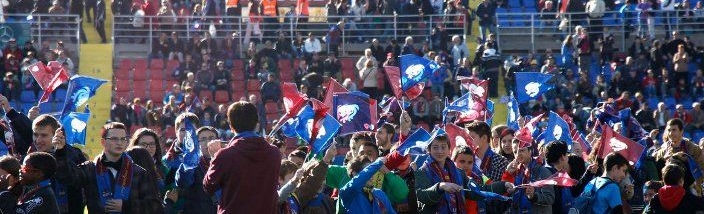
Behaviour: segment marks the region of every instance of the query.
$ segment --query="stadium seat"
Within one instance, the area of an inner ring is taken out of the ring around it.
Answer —
[[[694,142],[699,142],[700,139],[704,138],[704,132],[702,131],[695,131],[693,135]]]
[[[246,99],[246,95],[244,91],[233,91],[232,94],[232,100],[234,101],[238,101],[241,99],[239,98],[245,97]]]
[[[245,89],[245,84],[244,80],[235,80],[232,82],[232,86],[234,91],[238,91],[242,89]]]
[[[177,60],[171,60],[167,62],[166,71],[170,72],[174,70],[175,69],[180,66],[180,62]]]
[[[244,70],[244,64],[242,60],[234,60],[233,63],[233,69],[238,70]]]
[[[135,70],[132,76],[132,80],[139,81],[146,81],[149,72],[150,71],[146,70],[141,71]]]
[[[166,76],[172,76],[170,75],[165,75],[158,71],[152,71],[149,76],[149,80],[153,82],[156,81],[160,82],[167,78],[164,77]]]
[[[23,90],[20,95],[20,101],[23,102],[29,103],[34,102],[36,102],[38,98],[35,95],[34,91],[30,90]],[[39,96],[41,96],[40,94]]]
[[[40,112],[40,114],[45,114],[49,113],[54,112],[54,103],[50,102],[47,102],[39,104]]]
[[[231,73],[233,81],[234,80],[244,80],[245,78],[244,70],[242,69],[232,69]]]
[[[215,93],[214,101],[217,103],[228,103],[229,101],[228,92],[224,90],[217,90]]]
[[[246,87],[248,92],[250,92],[259,91],[261,87],[261,82],[259,80],[255,79],[250,79],[248,80],[247,81],[247,87]],[[236,87],[235,89],[237,89]]]
[[[130,91],[131,89],[130,84],[131,83],[127,81],[129,80],[117,80],[113,83],[116,91]]]
[[[249,95],[255,95],[259,98],[261,98],[261,92],[257,91],[251,91],[247,93],[247,97],[249,97]]]
[[[265,104],[265,109],[267,114],[277,114],[281,111],[279,111],[279,107],[277,103],[273,102],[270,101]]]
[[[151,80],[153,81],[149,81],[149,90],[150,92],[159,91],[164,91],[163,82],[161,81],[155,81]]]
[[[132,59],[128,58],[124,59],[121,59],[117,68],[120,69],[131,69],[133,66],[132,62],[133,63]]]
[[[657,109],[657,106],[659,102],[660,102],[658,98],[654,97],[650,97],[652,98],[648,98],[647,101],[648,105],[651,109],[652,110]]]
[[[36,106],[36,102],[21,102],[22,113],[24,113],[26,115],[28,113],[29,109],[35,106]]]
[[[163,91],[151,91],[149,96],[150,98],[153,102],[158,104],[162,102],[165,95],[165,92]]]
[[[674,97],[666,97],[664,101],[664,102],[668,109],[673,110],[674,110],[676,103],[677,103]]]
[[[125,69],[127,70],[119,69],[114,71],[114,78],[118,80],[126,80],[130,79],[130,75],[131,69]]]
[[[133,84],[133,93],[134,97],[144,98],[146,95],[147,90],[146,81],[134,81]]]
[[[167,91],[170,91],[172,88],[174,84],[180,85],[179,81],[177,80],[166,80],[166,84],[165,86]]]
[[[147,60],[142,58],[143,59],[135,59],[134,63],[134,67],[136,71],[146,71],[147,69]]]
[[[520,8],[521,6],[521,1],[519,0],[508,0],[508,7],[511,8]]]
[[[153,59],[152,58],[151,63],[149,68],[152,70],[161,70],[165,68],[164,61],[161,59]]]

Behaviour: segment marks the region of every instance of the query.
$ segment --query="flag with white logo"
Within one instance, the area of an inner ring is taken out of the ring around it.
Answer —
[[[632,165],[636,164],[641,156],[645,149],[644,146],[625,137],[613,131],[611,127],[603,123],[601,126],[602,133],[600,149],[599,153],[599,157],[604,158],[608,154],[612,152],[617,152],[624,156],[630,163]]]
[[[369,99],[370,100],[368,95],[358,91],[353,91],[355,92],[340,93],[334,95],[333,100],[333,111],[335,116],[342,126],[340,129],[340,135],[344,135],[351,134],[355,132],[366,131],[374,131],[374,125],[372,121]]]
[[[543,94],[555,87],[547,82],[553,77],[553,75],[536,72],[518,72],[515,74],[516,82],[516,87],[515,92],[516,98],[519,103],[524,103],[530,100],[537,99]]]

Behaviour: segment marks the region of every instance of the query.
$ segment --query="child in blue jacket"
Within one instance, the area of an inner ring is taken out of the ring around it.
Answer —
[[[372,187],[371,179],[383,179],[383,175],[379,177],[376,172],[381,169],[386,161],[386,157],[382,157],[371,163],[367,156],[363,155],[357,157],[348,163],[347,168],[349,174],[352,179],[340,189],[340,199],[345,210],[348,213],[360,214],[365,213],[374,214],[381,213],[396,214],[390,201],[382,190]]]

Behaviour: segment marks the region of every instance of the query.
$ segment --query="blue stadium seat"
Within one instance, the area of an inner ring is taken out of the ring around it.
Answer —
[[[36,105],[36,102],[23,102],[21,103],[22,113],[27,114],[30,108],[31,108]]]
[[[648,105],[651,109],[652,110],[657,109],[657,106],[659,102],[660,102],[658,98],[654,97],[650,97],[652,98],[648,98],[647,101]]]
[[[664,102],[668,109],[673,110],[674,110],[676,103],[677,103],[675,98],[673,97],[666,97],[664,101]]]
[[[508,7],[511,8],[520,8],[521,6],[521,0],[508,0]]]
[[[533,0],[521,0],[521,5],[525,8],[536,8],[537,6],[537,1]]]
[[[34,91],[28,90],[23,90],[20,95],[20,101],[23,102],[35,102],[37,101],[37,97],[35,95]]]
[[[693,137],[693,138],[695,141],[695,143],[698,143],[699,140],[703,138],[704,138],[704,131],[695,131]]]
[[[44,114],[53,112],[54,110],[54,103],[50,102],[44,102],[46,103],[41,103],[39,106],[40,110],[40,114]]]
[[[683,105],[684,109],[689,110],[693,109],[692,108],[693,101],[692,98],[688,97],[685,97],[684,99],[683,97],[680,103]]]
[[[497,16],[498,20],[498,25],[502,27],[506,27],[510,26],[511,17],[510,17],[506,15],[501,15],[509,12],[507,9],[503,8],[497,8],[496,11]]]

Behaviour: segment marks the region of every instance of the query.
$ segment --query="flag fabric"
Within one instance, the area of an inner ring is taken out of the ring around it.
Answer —
[[[311,139],[311,131],[313,126],[313,122],[315,114],[312,107],[306,104],[299,112],[295,117],[296,122],[295,123],[295,133],[305,142],[309,143]]]
[[[426,81],[440,66],[435,62],[419,56],[412,54],[408,54],[400,56],[401,83],[401,87],[403,91],[407,91],[418,84]]]
[[[327,107],[332,107],[333,105],[333,95],[336,93],[341,93],[348,92],[348,90],[339,83],[333,78],[331,78],[328,85],[327,90],[325,94],[324,103]],[[329,108],[328,111],[329,114],[334,114],[332,108]]]
[[[287,116],[292,116],[299,112],[302,107],[307,104],[307,97],[303,94],[299,92],[295,83],[286,82],[282,86],[282,93],[283,101]]]
[[[601,127],[602,131],[601,144],[599,153],[599,157],[604,158],[608,154],[612,152],[617,152],[623,155],[627,159],[628,159],[631,165],[636,164],[641,156],[645,149],[643,145],[637,143],[613,131],[612,128],[605,124],[602,124]]]
[[[314,113],[314,117],[313,124],[317,124],[316,125],[314,125],[311,131],[311,136],[317,136],[317,134],[319,126],[317,125],[321,120],[322,119],[326,116],[329,109],[325,104],[316,99],[310,99],[310,102],[312,106]]]
[[[554,88],[554,85],[547,83],[553,76],[553,75],[538,73],[540,72],[515,72],[516,84],[516,89],[515,94],[517,99],[519,103],[524,103],[532,99],[537,99],[541,95],[546,92]]]
[[[86,128],[90,117],[90,113],[72,112],[61,118],[61,122],[64,129],[66,143],[70,145],[80,144],[81,145],[86,145],[86,132],[87,132]]]
[[[469,134],[466,130],[454,124],[450,123],[447,124],[446,123],[444,129],[448,137],[451,144],[451,148],[449,149],[453,150],[459,145],[467,146],[468,147],[472,149],[476,149],[476,147],[473,141],[473,140]]]
[[[410,153],[417,154],[425,154],[424,150],[427,145],[429,140],[431,140],[431,134],[426,131],[426,130],[422,128],[418,128],[414,133],[407,137],[407,139],[396,149],[400,154],[405,156]]]
[[[545,132],[545,139],[544,137],[545,142],[550,142],[555,140],[559,140],[563,141],[568,145],[572,145],[572,140],[571,138],[569,125],[557,114],[551,111],[548,119],[548,123],[547,128]]]
[[[295,128],[296,126],[297,120],[292,118],[289,118],[287,121],[282,124],[280,130],[283,135],[288,138],[295,138],[297,135]]]
[[[647,136],[648,134],[642,127],[639,122],[635,119],[631,113],[632,112],[630,108],[626,108],[619,111],[618,115],[621,122],[622,127],[620,133],[622,135],[636,141],[642,138]]]
[[[489,119],[489,112],[487,108],[487,102],[485,101],[483,102],[469,92],[468,92],[456,100],[451,103],[450,106],[445,109],[447,111],[454,111],[459,112],[459,116],[457,117],[456,122],[466,122],[474,120],[488,121],[486,120]]]
[[[688,160],[688,167],[694,179],[694,180],[698,180],[699,178],[704,177],[704,175],[702,172],[702,171],[695,160],[691,155],[687,154]]]
[[[340,135],[344,135],[351,134],[355,132],[366,131],[374,131],[374,125],[371,119],[371,113],[368,95],[358,91],[342,93],[334,95],[333,101],[334,105],[333,106],[335,115],[337,119],[342,125],[340,132]]]
[[[0,157],[2,156],[9,155],[10,153],[9,149],[5,142],[1,140],[0,141]]]
[[[199,98],[198,96],[195,96],[188,107],[187,106],[187,111],[193,113],[194,113],[196,109],[202,105],[202,103]]]
[[[506,122],[508,127],[514,130],[519,130],[518,118],[520,117],[520,113],[518,101],[515,98],[512,93],[511,93],[509,97],[509,102],[507,102],[507,111],[508,109],[507,116],[507,122]]]
[[[199,142],[195,126],[189,119],[186,119],[185,122],[186,135],[185,136],[182,143],[184,152],[183,157],[183,164],[184,168],[188,170],[198,167],[201,155],[202,155],[200,149]]]
[[[424,82],[419,83],[407,89],[403,89],[402,84],[402,77],[400,68],[395,66],[385,66],[384,69],[392,90],[395,96],[400,99],[405,91],[405,93],[410,100],[414,99],[419,96],[422,92],[425,86]]]
[[[521,186],[529,186],[538,188],[541,187],[549,185],[564,187],[571,187],[576,186],[579,182],[579,181],[571,178],[568,173],[560,172],[559,172],[546,179],[532,182],[528,184]]]
[[[493,121],[494,106],[494,102],[490,100],[486,100],[486,111],[484,115],[485,115],[485,122],[490,126],[492,125]]]
[[[84,113],[90,113],[89,105],[87,104],[86,104],[84,109]]]
[[[468,193],[469,193],[473,192],[484,198],[484,200],[490,201],[491,200],[508,201],[512,199],[510,197],[487,191],[482,191],[478,188],[476,184],[472,182],[467,186],[471,187],[468,189],[464,189],[462,190]]]
[[[313,153],[311,154],[319,154],[327,150],[332,144],[332,139],[337,133],[340,129],[341,125],[334,117],[326,113],[319,123],[316,134],[318,135],[311,144],[311,146]]]
[[[94,96],[97,91],[103,84],[107,82],[106,80],[99,79],[92,77],[76,75],[70,78],[69,84],[63,110],[61,115],[65,115],[76,110],[77,107],[87,102],[88,99]]]
[[[319,152],[327,150],[330,145],[331,140],[341,127],[340,123],[332,116],[326,113],[327,110],[323,110],[323,115],[317,122],[314,118],[316,117],[314,108],[306,104],[295,118],[295,132],[300,138],[311,146],[313,153],[310,154],[318,154]]]
[[[29,66],[28,69],[41,88],[44,92],[42,96],[39,101],[39,103],[47,102],[51,93],[60,85],[69,81],[69,77],[67,72],[63,67],[61,63],[54,61],[49,62],[46,66],[40,61]]]
[[[486,80],[482,80],[475,78],[471,77],[459,76],[458,75],[457,80],[461,82],[461,86],[466,89],[471,93],[478,97],[482,100],[486,100],[488,97],[488,81]]]

